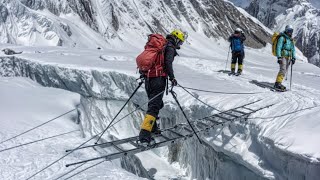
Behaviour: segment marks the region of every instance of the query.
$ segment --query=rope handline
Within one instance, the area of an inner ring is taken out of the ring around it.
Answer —
[[[142,108],[140,106],[138,107],[137,108],[126,115],[124,116],[120,119],[111,125],[110,126],[109,128],[112,127],[121,121],[135,112],[140,109]],[[166,91],[163,91],[161,92],[154,97],[152,98],[148,101],[142,104],[141,106],[143,106],[147,104],[151,101],[153,100],[165,92]],[[74,150],[83,149],[80,147],[78,147],[72,150],[70,151],[76,151]],[[67,152],[69,152],[68,150]]]
[[[177,98],[177,96],[175,92],[173,91],[173,87],[172,85],[171,91],[170,91],[173,97],[180,109],[188,123],[190,127],[196,136],[200,143],[201,145],[202,143],[202,142],[200,138],[191,124],[190,121],[186,115],[184,111]]]
[[[74,130],[69,132],[68,132],[52,136],[41,139],[26,143],[15,146],[0,150],[0,152],[3,152],[9,150],[16,149],[16,148],[24,146],[38,142],[39,142],[50,139],[61,136],[73,133],[81,130]]]
[[[69,171],[54,179],[54,180],[58,180],[67,175],[81,167],[87,163],[82,163],[84,164],[81,164],[78,166]]]
[[[306,108],[295,111],[288,113],[276,116],[270,117],[260,117],[246,118],[249,119],[269,119],[281,117],[292,114],[302,111],[315,108],[318,107],[320,107],[320,106],[314,106],[312,107]],[[220,112],[223,112],[219,110],[204,102],[198,98],[194,96],[191,92],[188,91],[186,87],[184,87],[179,84],[179,88],[180,87],[185,90],[185,91],[196,99],[200,102]]]
[[[72,153],[76,150],[78,149],[93,139],[100,135],[103,131],[101,131],[101,132],[93,136],[89,139],[83,143],[78,146],[74,149],[69,152],[53,162],[48,165],[25,180],[28,180],[32,178],[43,171],[50,167],[59,161]],[[137,108],[131,112],[113,124],[109,127],[109,128],[114,125],[116,124],[128,116],[132,114],[138,110],[140,109],[138,108]],[[157,97],[165,92],[166,91],[162,91],[153,98],[141,105],[142,106],[148,103],[153,100]]]
[[[249,119],[270,119],[286,116],[292,114],[294,114],[302,111],[309,110],[315,108],[320,107],[320,105],[319,105],[317,106],[316,106],[305,108],[298,110],[287,113],[284,114],[271,117],[256,117],[246,118]]]
[[[90,166],[84,169],[83,169],[76,173],[72,175],[65,179],[63,180],[67,180],[85,171],[98,165],[106,161],[107,160],[103,160]]]
[[[223,112],[218,109],[208,104],[201,100],[190,92],[184,87],[179,84],[179,88],[180,87],[189,94],[197,100],[207,106],[219,112]]]
[[[129,98],[121,108],[116,115],[111,121],[108,125],[103,131],[101,135],[100,134],[98,138],[95,143],[96,145],[98,142],[104,134],[106,131],[110,126],[113,122],[118,116],[129,102],[131,99],[135,94],[141,86],[143,83],[143,81],[141,81],[138,86],[134,91]]]
[[[43,171],[50,167],[62,159],[74,152],[74,150],[73,150],[68,153],[64,155],[58,159],[48,165],[40,170],[41,171],[38,171],[34,174],[27,178],[26,180],[28,180],[32,178]],[[93,136],[89,139],[83,143],[79,145],[76,149],[79,148],[84,145],[88,142],[95,138],[96,137],[100,134],[103,132],[98,133],[98,134]]]
[[[224,94],[243,95],[241,94],[245,95],[256,94],[261,94],[266,92],[254,92],[250,93],[250,92],[245,93],[247,92],[239,93],[233,92],[229,92],[213,91],[200,89],[188,87],[184,87],[180,85],[177,86],[183,88],[191,90],[193,90],[201,92],[205,92],[219,94]]]
[[[75,108],[71,110],[56,117],[45,122],[30,129],[19,134],[12,137],[1,142],[0,143],[1,144],[3,143],[11,140],[21,136],[40,127],[53,121],[63,116],[72,112],[76,110],[76,108]]]

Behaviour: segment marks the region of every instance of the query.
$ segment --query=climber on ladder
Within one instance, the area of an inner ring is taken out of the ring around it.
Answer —
[[[140,74],[145,78],[145,86],[146,90],[149,100],[152,99],[148,104],[148,109],[146,113],[145,117],[141,125],[141,130],[139,134],[139,140],[141,143],[145,143],[149,144],[152,140],[151,133],[160,133],[159,128],[156,122],[160,109],[164,107],[163,100],[163,95],[165,91],[168,77],[172,84],[172,86],[176,86],[177,82],[175,78],[172,64],[177,53],[176,50],[179,49],[185,40],[186,34],[179,30],[175,30],[165,38],[159,34],[153,34],[149,35],[147,44],[145,46],[145,50],[136,58]]]

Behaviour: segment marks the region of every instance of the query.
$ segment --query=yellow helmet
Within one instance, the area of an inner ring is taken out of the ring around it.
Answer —
[[[172,35],[177,38],[183,42],[185,41],[185,35],[181,30],[177,30],[177,29],[173,31],[172,30],[171,35]]]

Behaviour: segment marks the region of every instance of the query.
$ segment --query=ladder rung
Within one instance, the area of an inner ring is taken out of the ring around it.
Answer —
[[[241,108],[249,110],[253,112],[253,111],[255,111],[250,108],[245,107],[241,107]]]
[[[123,144],[129,141],[131,141],[137,139],[137,137],[131,137],[129,138],[117,140],[110,142],[103,143],[99,145],[102,149],[103,148],[109,147],[115,145]]]
[[[199,124],[206,126],[208,125],[200,121],[197,121],[197,123],[201,123]]]
[[[230,115],[228,116],[239,117],[237,116],[227,112],[223,112],[223,114]]]
[[[186,131],[190,132],[194,132],[192,130],[186,127],[183,127]]]
[[[216,124],[218,124],[221,123],[212,119],[210,118],[212,117],[208,118],[210,117],[206,118],[206,120],[208,120],[213,123]]]
[[[120,152],[122,152],[125,151],[116,145],[112,143],[111,143],[113,147],[119,151]]]
[[[160,136],[164,138],[165,140],[169,140],[171,139],[167,137],[161,133]]]
[[[215,116],[226,120],[229,121],[231,120],[227,118],[219,115],[220,114],[216,114]]]
[[[174,134],[178,135],[180,137],[186,137],[181,134],[174,131],[170,129],[169,131]]]
[[[130,144],[138,148],[139,147],[141,147],[139,145],[131,141],[129,141]]]
[[[244,115],[249,114],[235,109],[231,110],[233,111]]]
[[[200,121],[198,121],[196,122],[197,126],[198,124],[204,127],[201,128],[207,128],[208,126],[208,125]]]

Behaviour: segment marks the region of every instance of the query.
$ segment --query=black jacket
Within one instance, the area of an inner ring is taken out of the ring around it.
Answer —
[[[165,49],[164,56],[165,70],[170,80],[174,79],[175,78],[173,68],[172,62],[173,64],[174,59],[177,54],[176,50],[177,48],[175,40],[175,38],[170,35],[169,35],[165,38],[169,41],[168,42]]]

